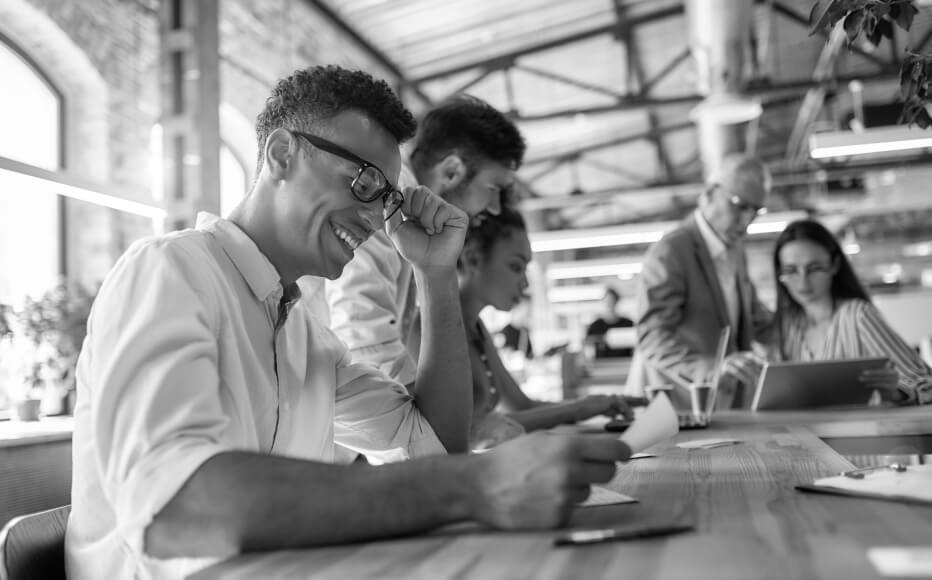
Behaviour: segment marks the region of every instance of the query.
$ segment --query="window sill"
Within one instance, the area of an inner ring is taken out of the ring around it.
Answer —
[[[70,440],[72,436],[73,424],[73,418],[69,416],[61,416],[59,417],[44,417],[37,421],[30,421],[26,422],[17,420],[0,421],[0,448],[52,442]]]

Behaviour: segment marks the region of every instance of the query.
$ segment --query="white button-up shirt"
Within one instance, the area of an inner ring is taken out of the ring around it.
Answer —
[[[351,363],[345,345],[303,308],[282,309],[283,290],[277,271],[247,235],[231,222],[201,213],[197,228],[136,242],[118,262],[101,287],[88,323],[88,333],[78,364],[73,459],[72,510],[66,537],[66,560],[70,579],[134,578],[180,578],[211,562],[206,559],[155,559],[143,554],[143,533],[150,522],[206,459],[230,449],[269,453],[325,462],[333,460],[335,443],[386,461],[445,452],[442,445],[404,387],[367,365]]]
[[[717,278],[723,294],[726,305],[728,318],[733,329],[737,329],[740,318],[740,300],[737,287],[737,265],[734,254],[735,249],[729,247],[725,243],[713,229],[701,212],[697,209],[694,214],[701,235],[715,265]]]

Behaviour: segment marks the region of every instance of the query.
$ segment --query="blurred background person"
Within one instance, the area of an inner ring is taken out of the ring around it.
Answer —
[[[872,302],[835,237],[821,224],[812,220],[801,220],[789,224],[776,241],[773,256],[774,273],[777,280],[776,341],[773,357],[779,360],[796,361],[842,359],[870,357],[888,357],[892,364],[888,370],[868,371],[862,378],[862,386],[878,390],[883,399],[903,404],[932,404],[932,371],[919,356],[889,325]]]
[[[727,325],[732,328],[717,399],[719,408],[741,408],[750,405],[749,386],[755,383],[761,367],[760,357],[752,352],[752,342],[767,342],[773,315],[759,300],[748,274],[744,246],[748,226],[764,212],[771,185],[770,171],[759,158],[742,154],[730,154],[723,159],[720,169],[710,177],[695,212],[648,250],[638,282],[637,321],[637,351],[626,390],[628,394],[643,392],[644,385],[673,382],[679,383],[707,383],[714,374],[715,349],[721,332]],[[689,408],[688,396],[684,389],[676,389],[674,397],[675,406]]]
[[[612,328],[634,328],[634,322],[629,318],[622,316],[618,313],[618,306],[621,297],[618,291],[611,287],[607,287],[601,302],[602,306],[602,314],[587,327],[584,344],[594,347],[594,358],[625,357],[630,357],[634,349],[630,346],[613,346],[607,336]]]
[[[530,244],[524,220],[516,210],[503,206],[500,215],[490,215],[480,222],[471,226],[458,264],[460,299],[469,347],[474,388],[472,443],[474,450],[488,447],[527,431],[550,428],[560,424],[578,421],[602,414],[632,416],[624,397],[609,395],[595,395],[575,400],[556,403],[537,401],[528,397],[505,367],[495,347],[493,339],[479,316],[481,310],[489,305],[505,312],[521,302],[528,287],[526,268],[532,257]],[[410,347],[413,351],[420,342],[418,332],[412,332]]]

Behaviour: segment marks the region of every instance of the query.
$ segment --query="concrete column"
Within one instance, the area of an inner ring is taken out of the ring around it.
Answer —
[[[698,91],[707,98],[693,110],[691,117],[697,124],[700,151],[705,177],[715,172],[725,154],[745,149],[743,125],[733,119],[741,117],[741,108],[752,103],[742,101],[740,93],[749,63],[753,0],[686,0],[685,7],[692,55],[696,65]]]

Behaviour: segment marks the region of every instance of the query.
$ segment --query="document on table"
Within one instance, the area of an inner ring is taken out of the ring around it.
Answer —
[[[908,465],[906,471],[901,472],[885,469],[865,473],[863,477],[858,479],[841,475],[817,479],[811,484],[796,486],[801,490],[857,496],[876,499],[885,499],[910,503],[932,504],[932,465]]]
[[[676,412],[665,393],[659,392],[647,407],[637,414],[630,427],[619,438],[628,445],[633,453],[637,453],[655,444],[670,438],[680,431]]]
[[[638,501],[637,499],[614,491],[601,486],[593,485],[591,488],[590,496],[582,503],[578,505],[581,507],[598,506],[605,505],[629,503],[634,503]]]
[[[932,548],[926,547],[875,547],[868,550],[867,555],[879,574],[885,576],[908,577],[927,577],[932,576]]]
[[[677,447],[684,449],[709,449],[740,444],[740,440],[729,438],[708,438],[677,443]]]

